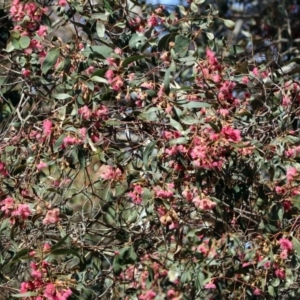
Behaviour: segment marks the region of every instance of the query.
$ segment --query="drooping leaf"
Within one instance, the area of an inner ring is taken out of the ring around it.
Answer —
[[[23,298],[34,297],[38,295],[38,293],[36,292],[25,292],[27,293],[12,294],[12,297],[17,298]]]
[[[132,56],[131,56],[127,58],[122,62],[122,66],[125,67],[129,65],[131,63],[135,61],[141,60],[142,59],[146,57],[142,55],[134,55]]]
[[[59,58],[60,53],[60,49],[58,48],[54,48],[50,49],[43,62],[42,67],[42,73],[45,74],[50,70],[51,70],[56,63],[58,58]]]
[[[170,92],[170,68],[168,68],[165,73],[164,80],[164,91],[166,94],[167,96]]]
[[[155,147],[156,143],[156,141],[153,141],[149,143],[146,147],[143,153],[143,162],[146,168],[147,167],[148,169],[149,165],[149,158],[153,151]]]
[[[57,93],[59,94],[54,94],[53,97],[59,100],[64,100],[72,97],[71,95],[64,93]]]
[[[105,26],[102,21],[97,20],[96,24],[96,28],[97,34],[99,38],[103,38],[105,35]]]
[[[232,21],[227,19],[222,20],[224,21],[224,25],[229,29],[233,31],[235,27],[235,22]]]

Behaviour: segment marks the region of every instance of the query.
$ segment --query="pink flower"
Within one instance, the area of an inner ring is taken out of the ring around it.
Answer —
[[[155,186],[153,189],[155,193],[155,195],[158,199],[159,198],[165,199],[173,196],[174,192],[173,187],[174,189],[174,184],[168,184],[166,190],[161,189],[161,187],[159,187]]]
[[[203,243],[199,245],[197,249],[197,251],[205,255],[206,256],[208,254],[209,250],[207,247],[208,246],[204,243]]]
[[[221,115],[224,117],[228,116],[229,114],[229,110],[227,109],[219,109],[218,111],[220,114]]]
[[[104,105],[100,105],[93,113],[93,116],[97,119],[105,118],[108,114],[109,112],[108,108]]]
[[[117,48],[114,49],[114,52],[119,55],[122,55],[123,53],[122,49],[121,49],[117,47]]]
[[[206,50],[206,54],[209,64],[213,66],[214,65],[218,65],[218,61],[216,57],[215,58],[215,54],[211,49],[207,48]]]
[[[86,73],[89,75],[93,74],[95,70],[95,67],[94,66],[90,66],[86,69]]]
[[[22,70],[22,75],[25,77],[29,77],[31,73],[31,71],[27,69],[23,69],[25,70]]]
[[[51,248],[50,244],[46,243],[45,243],[43,247],[43,252],[49,252]],[[44,263],[46,263],[45,261]]]
[[[7,216],[10,216],[11,212],[14,208],[15,202],[13,198],[9,197],[5,198],[2,202],[1,200],[0,205],[4,205],[1,208],[2,212],[3,210]]]
[[[59,0],[58,3],[59,6],[66,6],[68,4],[67,1],[68,0]]]
[[[115,75],[113,70],[110,69],[106,71],[105,76],[109,83],[111,83]]]
[[[261,295],[261,290],[257,288],[255,288],[254,292],[253,290],[253,295]]]
[[[86,138],[87,132],[87,128],[83,127],[84,128],[80,128],[79,131],[80,134],[83,140],[87,139]]]
[[[148,22],[149,27],[154,27],[158,25],[158,21],[157,17],[153,14],[149,17]]]
[[[217,83],[221,81],[221,78],[219,74],[215,74],[211,76],[212,80],[216,83]]]
[[[285,238],[281,238],[279,241],[280,246],[282,250],[292,251],[291,250],[293,249],[293,245],[291,241]]]
[[[282,250],[280,254],[280,257],[282,260],[286,260],[288,257],[288,250],[284,249],[286,250]]]
[[[248,84],[250,80],[249,81],[249,77],[245,76],[246,77],[243,77],[241,81],[243,82],[241,83]]]
[[[28,218],[31,214],[31,211],[28,205],[26,204],[22,204],[18,205],[17,209],[12,212],[12,216],[17,216],[24,220]]]
[[[81,116],[83,120],[89,120],[91,118],[92,114],[91,110],[85,105],[86,106],[81,107],[78,111],[79,115]]]
[[[103,172],[100,176],[102,179],[107,180],[117,180],[122,174],[121,170],[119,168],[115,169],[114,168],[110,166],[106,166],[105,170]]]
[[[216,285],[214,283],[210,282],[211,283],[207,283],[204,287],[206,289],[216,289]]]
[[[41,161],[37,166],[36,166],[38,170],[40,170],[47,167],[49,165],[46,163]]]
[[[195,205],[195,206],[201,210],[211,210],[218,205],[214,202],[208,199],[204,198],[205,199],[200,199],[199,195],[192,200],[192,201]]]
[[[115,58],[108,57],[106,60],[109,67],[110,66],[117,68],[117,64]]]
[[[119,76],[117,76],[112,80],[111,85],[112,89],[118,92],[120,91],[124,84],[124,82],[121,76],[117,75]]]
[[[285,95],[284,95],[282,99],[282,106],[286,107],[290,104],[291,104],[292,101],[291,96]]]
[[[134,203],[138,205],[142,203],[142,196],[141,198],[143,191],[143,190],[142,186],[138,185],[135,185],[133,191],[128,193],[128,195],[132,200]]]
[[[52,127],[53,123],[49,120],[44,120],[43,125],[43,134],[46,136],[50,136],[52,132]]]
[[[282,195],[286,193],[286,189],[285,188],[280,186],[276,186],[275,189],[275,190],[278,195]]]
[[[59,220],[59,216],[60,212],[59,208],[57,208],[47,211],[46,217],[44,218],[43,223],[45,225],[50,224],[54,224],[58,222]]]
[[[229,140],[227,141],[239,142],[241,140],[241,136],[240,131],[236,129],[236,130],[229,126],[224,126],[221,131],[221,135],[222,134]]]
[[[286,176],[288,181],[292,181],[298,172],[296,168],[292,167],[291,167],[287,169],[287,172]]]
[[[252,72],[255,77],[259,77],[260,74],[258,69],[256,66],[252,71]]]
[[[0,173],[1,175],[6,177],[7,176],[9,175],[5,165],[3,162],[0,162]]]
[[[48,27],[43,25],[40,25],[40,26],[37,32],[38,36],[42,37],[46,37],[47,35]]]
[[[75,145],[80,143],[78,142],[80,142],[77,138],[68,136],[64,138],[63,142],[64,146]]]
[[[147,291],[143,294],[138,296],[138,299],[141,300],[152,300],[156,297],[156,293],[154,291],[150,290]]]
[[[282,268],[278,269],[276,269],[274,273],[276,274],[274,275],[280,279],[284,279],[285,277],[285,270]]]

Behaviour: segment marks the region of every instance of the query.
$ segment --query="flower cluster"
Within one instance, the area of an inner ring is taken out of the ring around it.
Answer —
[[[1,210],[2,211],[4,212],[6,217],[9,218],[11,223],[14,224],[17,220],[22,223],[30,216],[32,215],[31,209],[29,208],[28,204],[18,204],[13,198],[9,197],[7,197],[2,201],[0,202]]]

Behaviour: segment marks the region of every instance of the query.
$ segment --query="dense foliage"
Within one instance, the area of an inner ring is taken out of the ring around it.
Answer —
[[[241,32],[246,41],[241,40],[232,20],[221,18],[213,5],[205,5],[203,0],[190,1],[188,7],[180,6],[173,10],[160,6],[142,8],[131,2],[59,0],[55,5],[50,1],[14,1],[1,12],[2,35],[0,90],[1,94],[0,229],[0,293],[3,298],[41,299],[150,299],[298,299],[300,294],[299,277],[300,243],[299,226],[300,192],[299,83],[297,79],[298,66],[294,49],[277,59],[255,56],[255,41],[261,39],[246,30],[252,24],[244,23]],[[286,17],[294,14],[295,7],[288,7]],[[240,43],[232,44],[233,34]]]

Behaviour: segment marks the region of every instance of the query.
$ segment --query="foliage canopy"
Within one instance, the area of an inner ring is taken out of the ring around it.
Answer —
[[[161,6],[139,8],[136,3],[77,1],[59,0],[55,7],[51,2],[13,0],[3,13],[4,47],[1,52],[1,84],[0,238],[0,284],[4,299],[11,297],[27,299],[253,299],[296,299],[300,293],[298,268],[300,256],[299,216],[300,144],[298,120],[300,102],[297,62],[285,57],[282,61],[258,61],[255,55],[243,61],[238,59],[248,52],[243,41],[233,45],[231,39],[236,22],[221,17],[215,7],[200,0],[191,1],[188,7],[180,6],[171,11]],[[256,39],[248,31],[248,43]],[[72,39],[66,40],[70,31]]]

